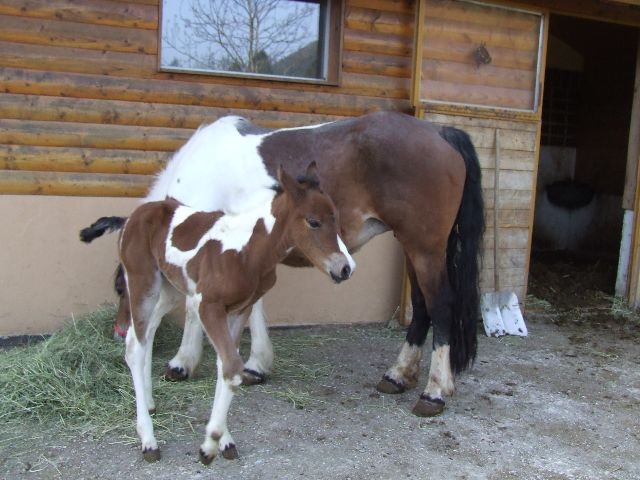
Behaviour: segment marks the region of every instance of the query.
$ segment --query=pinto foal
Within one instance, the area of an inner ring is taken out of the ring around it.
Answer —
[[[339,236],[335,205],[320,189],[311,166],[306,178],[296,181],[280,168],[278,172],[280,187],[265,188],[263,204],[242,214],[226,215],[221,212],[200,212],[184,206],[172,199],[144,204],[135,210],[123,228],[119,245],[120,257],[124,269],[130,302],[132,325],[126,337],[126,360],[131,370],[136,397],[137,427],[145,460],[156,461],[160,456],[150,414],[155,407],[152,397],[151,364],[153,338],[161,319],[181,298],[186,297],[187,316],[200,321],[217,354],[217,380],[212,412],[200,451],[200,458],[203,464],[211,463],[219,449],[225,458],[237,458],[237,450],[227,427],[227,413],[236,387],[240,385],[244,366],[238,351],[239,338],[252,305],[276,282],[275,266],[294,248],[298,248],[318,268],[337,282],[350,278],[354,265]]]

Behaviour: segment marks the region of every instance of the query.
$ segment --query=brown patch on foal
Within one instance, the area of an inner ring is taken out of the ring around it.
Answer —
[[[172,236],[169,240],[173,246],[183,251],[188,251],[194,249],[203,235],[213,227],[216,222],[223,214],[220,212],[196,212],[191,215],[183,222],[174,228]]]

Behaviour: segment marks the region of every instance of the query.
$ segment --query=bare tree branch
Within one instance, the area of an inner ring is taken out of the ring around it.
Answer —
[[[269,73],[272,66],[317,40],[317,24],[313,25],[312,19],[317,18],[318,3],[287,0],[183,0],[179,13],[173,18],[169,28],[164,28],[162,42],[177,53],[178,62],[186,62],[186,67],[220,70],[228,70],[255,73]],[[314,31],[310,33],[310,23]]]

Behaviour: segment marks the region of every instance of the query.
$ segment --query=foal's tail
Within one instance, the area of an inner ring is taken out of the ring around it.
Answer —
[[[119,217],[113,216],[111,217],[101,217],[89,227],[85,228],[80,231],[80,240],[86,243],[90,243],[96,238],[101,237],[106,232],[112,232],[120,230],[124,225],[128,217]]]
[[[453,371],[457,373],[467,368],[475,359],[477,348],[477,323],[480,312],[479,303],[480,299],[479,280],[482,240],[485,228],[484,219],[484,206],[481,187],[481,170],[477,154],[468,134],[462,130],[451,127],[444,127],[441,132],[441,136],[463,156],[466,167],[466,176],[462,199],[455,223],[449,236],[447,252],[447,262],[448,274],[455,298],[452,307],[452,319],[450,337],[450,358]]]

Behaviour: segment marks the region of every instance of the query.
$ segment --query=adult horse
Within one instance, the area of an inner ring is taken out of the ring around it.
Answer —
[[[401,393],[417,384],[423,345],[429,328],[433,325],[433,347],[427,385],[413,409],[415,415],[428,416],[441,413],[445,403],[443,397],[454,392],[454,374],[467,368],[476,356],[476,328],[479,311],[479,253],[484,227],[480,166],[472,142],[464,131],[451,127],[440,127],[404,114],[389,112],[378,112],[359,117],[307,127],[272,130],[257,126],[240,117],[225,117],[199,129],[171,160],[158,178],[146,200],[160,200],[169,196],[198,209],[237,212],[250,208],[251,191],[274,183],[277,167],[282,164],[293,176],[302,175],[309,162],[316,161],[320,182],[337,207],[341,236],[350,252],[354,252],[376,235],[392,230],[407,257],[413,313],[404,344],[395,363],[384,375],[377,388],[384,393]],[[272,355],[260,301],[255,305],[251,316],[252,354],[246,365],[247,374],[260,381],[271,367]],[[192,373],[199,360],[202,338],[200,326],[187,315],[182,345],[178,353],[169,363],[168,375],[183,378]],[[294,266],[307,265],[300,253],[294,250],[283,263]]]

